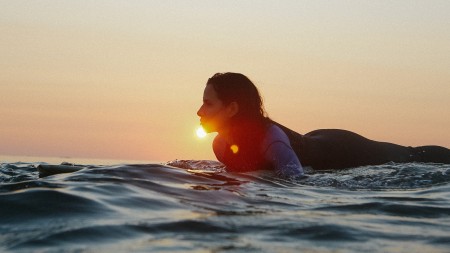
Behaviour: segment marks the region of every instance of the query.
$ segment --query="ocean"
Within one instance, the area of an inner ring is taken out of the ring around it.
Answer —
[[[74,167],[73,172],[59,171],[45,174],[42,170],[45,165],[57,165],[61,163],[54,160],[37,158],[31,161],[0,159],[0,252],[260,252],[450,252],[450,165],[414,163],[359,167],[345,170],[317,172],[309,169],[307,177],[300,179],[278,179],[270,170],[247,173],[227,173],[221,164],[214,161],[178,160],[160,163],[138,163],[90,162],[73,159],[60,167]]]

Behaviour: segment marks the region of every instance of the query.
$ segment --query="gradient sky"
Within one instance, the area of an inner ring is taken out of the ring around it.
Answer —
[[[166,162],[175,159],[215,159],[211,147],[212,135],[200,141],[195,135],[198,119],[196,112],[202,101],[202,94],[206,80],[215,73],[228,71],[244,73],[257,84],[264,98],[266,110],[273,119],[301,133],[322,128],[341,128],[353,131],[372,139],[412,146],[430,144],[450,146],[450,1],[197,1],[30,1],[0,1],[0,155],[19,155],[128,159]]]

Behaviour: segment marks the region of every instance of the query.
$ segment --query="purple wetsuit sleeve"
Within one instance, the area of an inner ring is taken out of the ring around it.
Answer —
[[[291,177],[302,176],[304,173],[303,168],[301,164],[299,159],[293,150],[291,146],[288,138],[284,132],[277,126],[274,125],[269,128],[265,139],[263,143],[263,152],[265,160],[274,168],[275,172],[281,176],[286,177]]]

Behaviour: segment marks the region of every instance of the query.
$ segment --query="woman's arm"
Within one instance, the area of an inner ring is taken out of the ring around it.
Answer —
[[[277,174],[284,177],[291,177],[302,176],[304,173],[303,168],[297,156],[291,146],[288,138],[284,132],[277,126],[274,125],[269,128],[265,139],[263,143],[263,152],[265,158],[271,165],[274,169]]]
[[[261,159],[264,159],[269,166],[274,169],[277,174],[284,177],[292,177],[301,176],[304,174],[302,166],[297,156],[290,145],[289,139],[283,131],[278,127],[274,125],[269,128],[262,143],[261,149],[262,155]],[[226,165],[226,166],[230,166],[229,161],[226,161],[225,156],[227,145],[225,140],[218,134],[213,141],[213,150],[216,156],[217,160]]]

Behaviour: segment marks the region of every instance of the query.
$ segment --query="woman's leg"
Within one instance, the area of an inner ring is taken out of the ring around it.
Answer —
[[[450,150],[446,148],[439,146],[421,146],[413,148],[413,160],[417,162],[428,162],[441,163],[450,164]]]
[[[450,164],[450,150],[444,147],[436,146],[407,147],[391,143],[374,141],[349,131],[336,129],[325,129],[313,131],[303,136],[304,140],[304,156],[302,162],[307,166],[311,166],[315,169],[340,169],[368,165],[376,165],[391,162],[403,163],[406,162],[429,162]]]
[[[368,165],[374,165],[383,164],[389,162],[409,162],[413,161],[413,148],[398,145],[390,143],[373,141],[350,131],[335,129],[324,129],[310,132],[304,136],[305,148],[304,161],[305,165],[309,165],[316,169],[340,169]]]

